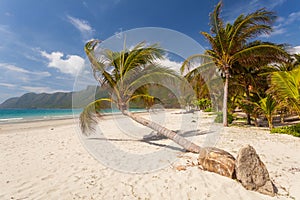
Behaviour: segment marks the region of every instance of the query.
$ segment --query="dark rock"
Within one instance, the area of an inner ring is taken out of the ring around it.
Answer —
[[[236,176],[237,180],[241,182],[241,183],[245,188],[249,190],[253,190],[267,195],[274,196],[275,194],[275,188],[272,182],[269,177],[269,174],[266,167],[262,161],[260,159],[255,150],[252,146],[248,145],[242,148],[241,148],[237,156],[235,167]]]
[[[219,174],[226,177],[233,178],[234,176],[235,163],[235,159],[232,155],[225,151],[217,148],[211,147],[207,147],[203,149],[202,149],[200,153],[199,152],[198,162],[199,166],[204,170],[205,170]]]

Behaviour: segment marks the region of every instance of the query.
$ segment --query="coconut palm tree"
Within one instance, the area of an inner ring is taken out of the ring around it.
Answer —
[[[177,85],[185,79],[179,79],[178,75],[172,71],[163,67],[158,66],[155,62],[156,59],[162,57],[163,50],[156,45],[146,46],[144,42],[137,45],[131,50],[126,49],[120,52],[114,52],[108,49],[96,52],[96,47],[99,42],[98,40],[91,40],[85,46],[85,51],[91,63],[95,79],[102,85],[105,84],[110,86],[110,94],[108,98],[104,98],[98,99],[86,106],[80,116],[80,123],[83,134],[88,135],[93,133],[94,129],[93,125],[98,122],[96,117],[102,113],[97,112],[102,109],[106,102],[116,105],[122,114],[143,125],[148,127],[172,140],[190,152],[199,153],[199,164],[203,169],[217,173],[231,178],[235,176],[234,173],[235,159],[232,155],[225,151],[214,147],[201,147],[187,140],[183,137],[172,131],[156,123],[132,113],[128,109],[128,104],[132,99],[153,100],[153,97],[145,92],[152,83],[162,85],[166,81],[170,81],[168,85]],[[181,94],[174,94],[178,98],[187,94],[182,91],[187,91],[186,84],[179,84],[177,91]]]
[[[228,127],[227,115],[228,85],[235,66],[246,66],[258,64],[262,61],[266,62],[267,61],[272,62],[286,60],[288,55],[281,47],[269,43],[259,42],[253,42],[249,43],[249,41],[262,34],[269,34],[272,30],[271,26],[274,21],[275,17],[274,13],[263,9],[261,9],[247,15],[241,14],[232,24],[228,23],[225,25],[221,17],[220,17],[222,1],[220,1],[210,15],[211,34],[205,32],[201,32],[204,37],[208,40],[211,46],[211,50],[206,50],[205,55],[202,54],[189,57],[184,63],[182,67],[183,72],[187,63],[197,57],[210,58],[219,69],[225,80],[224,86],[223,109],[223,125]],[[237,61],[240,65],[234,65]],[[204,66],[201,65],[196,68],[201,68]],[[205,63],[206,67],[207,63]]]
[[[107,49],[96,52],[95,48],[99,42],[98,40],[91,40],[85,46],[85,51],[91,63],[95,79],[102,85],[105,84],[110,87],[110,94],[108,98],[104,98],[98,99],[86,106],[80,116],[81,128],[84,134],[89,135],[93,130],[93,126],[96,122],[95,116],[101,114],[100,112],[107,102],[114,104],[122,113],[124,115],[129,117],[135,121],[156,131],[161,134],[171,139],[185,149],[191,152],[200,152],[201,148],[174,132],[154,122],[131,113],[128,108],[129,102],[137,99],[149,102],[153,101],[155,98],[147,93],[147,88],[152,84],[162,84],[167,81],[173,82],[174,83],[169,85],[178,85],[178,81],[183,80],[173,71],[164,67],[158,66],[155,62],[156,59],[162,58],[164,51],[157,45],[146,46],[143,42],[138,44],[131,50],[126,49],[119,52],[115,52]],[[177,88],[177,90],[181,90],[183,88]]]
[[[256,108],[256,112],[260,112],[266,116],[270,130],[273,129],[273,116],[275,112],[278,105],[276,101],[273,99],[271,95],[267,95],[267,97],[263,98],[258,102],[260,103],[254,103],[257,105]]]

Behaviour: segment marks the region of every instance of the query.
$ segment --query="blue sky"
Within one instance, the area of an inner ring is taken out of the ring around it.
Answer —
[[[72,91],[76,75],[88,64],[83,48],[86,41],[93,38],[104,40],[123,31],[144,27],[160,27],[175,30],[183,33],[197,41],[204,47],[209,47],[199,31],[209,31],[209,14],[217,3],[217,0],[187,0],[183,1],[165,0],[84,0],[0,0],[0,9],[0,103],[8,98],[18,96],[28,92],[42,92],[51,93],[59,91]],[[276,12],[278,18],[274,26],[274,32],[268,36],[263,36],[258,39],[279,43],[286,43],[294,47],[294,51],[300,53],[300,5],[299,0],[251,0],[245,1],[223,0],[223,10],[222,15],[225,20],[230,22],[242,13],[248,13],[263,7]]]

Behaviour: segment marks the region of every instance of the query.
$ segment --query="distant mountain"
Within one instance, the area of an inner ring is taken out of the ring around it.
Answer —
[[[93,86],[88,86],[85,90],[63,93],[65,92],[59,92],[51,94],[45,93],[35,94],[37,93],[27,93],[19,97],[11,98],[0,104],[0,109],[13,108],[24,109],[47,108],[57,108],[64,109],[79,108],[83,108],[91,102],[97,99],[104,97],[109,97],[108,91],[108,87],[102,86],[103,87]],[[154,103],[162,104],[166,108],[176,108],[180,107],[180,106],[176,98],[172,96],[172,92],[167,89],[160,86],[153,86],[148,92],[155,97],[160,100]],[[130,108],[141,108],[145,107],[144,103],[138,100],[130,103]],[[108,109],[111,104],[107,104]]]
[[[106,97],[109,95],[106,89],[95,86],[89,86],[84,90],[76,92],[57,92],[52,94],[44,93],[37,94],[35,93],[27,93],[21,96],[22,97],[17,97],[11,98],[0,104],[0,108],[4,109],[5,108],[62,108],[72,108],[72,101],[73,99],[73,104],[75,108],[79,108],[83,107],[93,101],[95,98]]]

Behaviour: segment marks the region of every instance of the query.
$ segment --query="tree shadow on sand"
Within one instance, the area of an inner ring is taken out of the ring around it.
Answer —
[[[168,139],[168,138],[162,135],[158,134],[154,131],[153,131],[149,134],[142,137],[144,138],[140,139],[127,139],[109,138],[88,138],[88,140],[100,140],[105,141],[105,140],[109,141],[124,142],[142,142],[146,143],[150,145],[158,146],[159,147],[163,147],[182,152],[186,152],[186,150],[182,148],[170,145],[162,144],[154,142],[152,141],[158,141]],[[214,132],[210,131],[202,131],[198,129],[198,130],[187,131],[182,133],[181,132],[180,130],[174,131],[179,134],[183,137],[191,137],[200,135],[204,135],[209,134]]]

